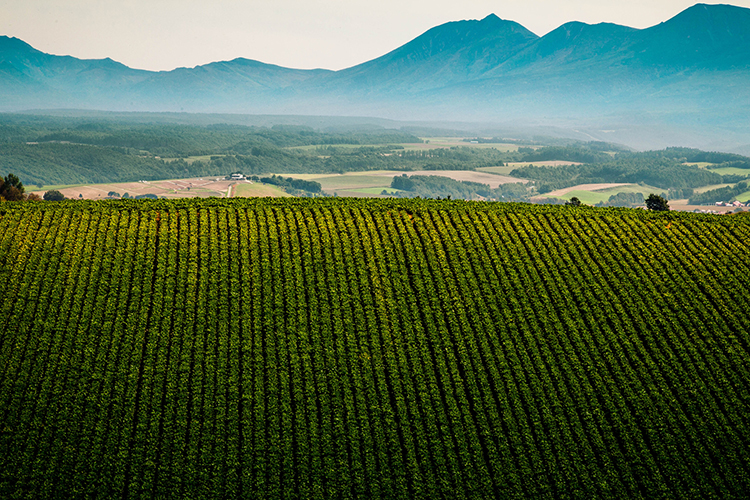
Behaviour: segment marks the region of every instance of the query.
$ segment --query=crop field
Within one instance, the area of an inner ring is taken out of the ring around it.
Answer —
[[[750,169],[746,169],[734,167],[724,167],[722,168],[711,169],[711,173],[712,172],[722,175],[736,175],[746,177],[750,177]]]
[[[731,183],[723,183],[721,184],[716,184],[695,188],[694,191],[696,193],[702,193],[708,191],[722,188],[734,185]]]
[[[330,193],[337,192],[342,190],[368,188],[374,187],[382,189],[390,187],[393,176],[400,175],[400,172],[387,172],[379,174],[371,174],[367,173],[363,174],[342,174],[323,177],[313,179],[321,184],[323,191]]]
[[[31,191],[43,197],[44,192],[51,189],[58,189],[66,198],[73,199],[100,200],[107,197],[109,192],[113,191],[122,195],[127,192],[132,198],[138,195],[151,194],[159,197],[176,198],[213,197],[221,197],[225,196],[230,185],[236,182],[225,180],[221,177],[212,177],[177,179],[135,182],[94,184],[67,186],[46,186],[42,189]]]
[[[0,203],[0,484],[0,498],[622,498],[741,498],[750,488],[750,218],[636,210],[428,200],[252,199]]]
[[[289,197],[292,196],[276,186],[260,183],[236,182],[232,188],[232,197]]]

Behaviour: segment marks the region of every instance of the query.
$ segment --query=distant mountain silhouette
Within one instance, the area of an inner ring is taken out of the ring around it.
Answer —
[[[617,124],[647,119],[696,130],[709,122],[750,143],[747,121],[750,99],[750,9],[726,5],[695,5],[657,26],[641,30],[607,23],[591,25],[579,22],[569,22],[540,38],[519,24],[490,15],[481,20],[450,22],[431,29],[408,43],[380,57],[340,71],[290,69],[243,58],[162,72],[135,70],[111,60],[86,60],[46,54],[15,38],[0,37],[0,110],[8,111],[35,108],[75,108],[111,110],[224,112],[294,114],[369,115],[395,119],[437,119],[497,121],[522,120],[533,122],[606,119]]]
[[[345,82],[353,87],[365,88],[371,86],[386,88],[406,86],[413,91],[438,87],[482,77],[488,71],[501,64],[539,37],[517,23],[503,20],[493,14],[479,21],[461,21],[447,23],[431,29],[408,43],[381,57],[335,73],[327,81]]]

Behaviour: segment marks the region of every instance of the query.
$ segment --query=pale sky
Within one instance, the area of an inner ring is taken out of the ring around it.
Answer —
[[[608,22],[643,28],[665,21],[696,2],[685,0],[444,0],[212,0],[0,0],[0,34],[17,37],[44,52],[81,58],[111,58],[134,68],[157,70],[168,70],[242,57],[293,68],[342,69],[382,55],[414,38],[430,28],[449,21],[482,18],[491,13],[518,22],[536,34],[543,35],[567,21]],[[750,0],[734,0],[734,5],[750,8]]]

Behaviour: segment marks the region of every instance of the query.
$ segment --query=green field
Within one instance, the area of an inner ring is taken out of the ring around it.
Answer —
[[[323,191],[332,192],[341,189],[357,189],[369,187],[380,187],[382,189],[390,186],[393,177],[378,175],[364,175],[341,175],[326,177],[322,177],[315,180],[321,184]]]
[[[494,167],[483,167],[476,169],[477,171],[491,173],[501,175],[511,175],[509,173],[518,167],[512,166],[496,166]]]
[[[750,176],[750,169],[746,169],[733,167],[722,167],[724,168],[711,169],[711,171],[717,173],[721,175],[736,175],[748,177]]]
[[[743,498],[750,489],[750,252],[750,219],[743,217],[515,204],[413,200],[287,199],[202,199],[0,204],[0,442],[0,498],[617,498]]]
[[[236,183],[232,189],[232,197],[290,197],[292,196],[276,186],[259,183],[243,183]]]
[[[593,205],[603,201],[607,201],[611,195],[593,191],[577,190],[573,190],[566,193],[563,197],[565,199],[569,199],[573,197],[577,197],[583,204]],[[554,198],[554,196],[541,195],[547,197]]]
[[[694,191],[696,193],[701,193],[730,186],[731,186],[735,185],[731,183],[724,183],[720,184],[716,184],[695,188]]]

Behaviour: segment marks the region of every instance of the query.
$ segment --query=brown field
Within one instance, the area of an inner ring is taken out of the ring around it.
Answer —
[[[553,191],[545,194],[546,197],[562,197],[572,191],[596,191],[623,186],[631,185],[628,183],[600,183],[598,184],[582,184]]]
[[[436,176],[447,177],[455,180],[475,182],[490,185],[491,188],[497,188],[499,185],[509,183],[527,183],[527,180],[484,172],[477,171],[455,170],[425,170],[419,171],[404,172],[410,176],[416,175],[425,176]],[[381,174],[379,175],[392,177],[395,175],[401,175],[403,172],[392,172],[387,174]]]
[[[202,197],[226,197],[230,185],[237,182],[225,180],[219,177],[197,178],[119,183],[93,184],[62,188],[58,189],[67,198],[80,199],[102,199],[107,197],[111,190],[123,195],[127,193],[132,197],[144,194],[153,194],[160,197],[175,198]],[[45,190],[32,191],[42,197]]]

